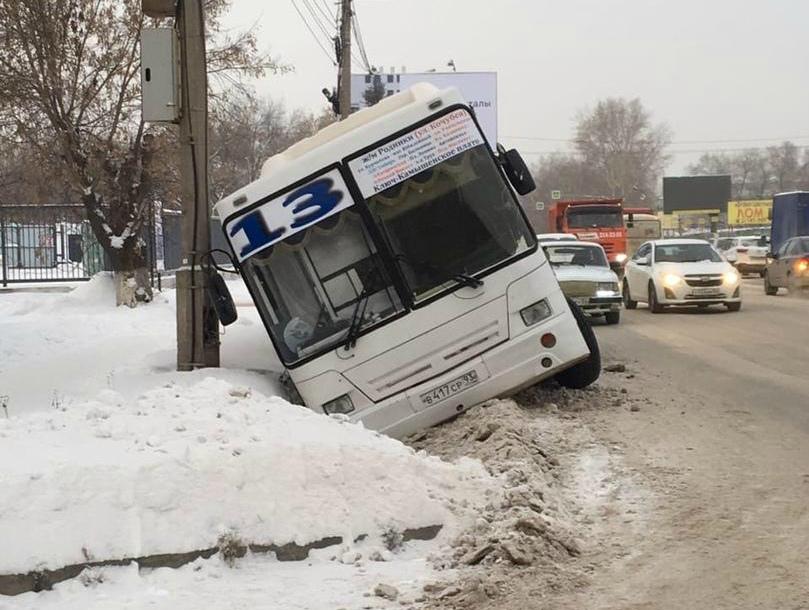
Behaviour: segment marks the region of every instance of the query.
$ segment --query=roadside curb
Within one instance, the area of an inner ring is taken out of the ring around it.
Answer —
[[[149,555],[141,557],[92,561],[66,566],[58,569],[33,571],[22,574],[0,574],[0,595],[13,596],[25,593],[49,590],[56,584],[77,577],[87,568],[125,566],[135,563],[140,569],[171,568],[179,568],[198,559],[208,559],[220,551],[220,546],[185,552]],[[263,554],[274,553],[278,561],[301,561],[307,559],[311,550],[321,549],[343,544],[343,536],[331,536],[303,545],[289,543],[281,545],[271,544],[254,544],[238,545],[228,549],[229,556],[236,558],[244,557],[248,551],[255,554]],[[435,539],[443,525],[430,525],[425,527],[405,529],[402,533],[402,542]],[[366,539],[368,535],[364,534],[357,537],[355,541]]]

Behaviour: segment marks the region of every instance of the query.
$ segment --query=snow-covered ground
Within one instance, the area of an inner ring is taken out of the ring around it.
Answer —
[[[172,290],[156,293],[154,303],[133,310],[114,307],[114,287],[109,277],[101,275],[86,283],[78,283],[73,291],[63,294],[12,292],[0,294],[0,395],[5,396],[9,414],[16,415],[59,406],[69,406],[72,402],[94,397],[100,389],[115,390],[128,400],[137,397],[143,389],[165,383],[192,384],[209,375],[205,370],[183,375],[176,372],[175,296]],[[218,377],[254,387],[267,395],[277,394],[277,372],[280,366],[254,308],[245,306],[251,303],[241,281],[229,283],[239,307],[240,320],[225,331],[226,336],[222,338],[222,368],[216,372]]]
[[[245,556],[229,567],[218,555],[177,569],[138,570],[134,566],[98,568],[81,578],[56,585],[53,591],[0,598],[0,608],[196,608],[201,606],[283,608],[396,607],[400,604],[372,595],[379,582],[395,586],[410,604],[434,574],[427,557],[473,521],[477,510],[497,497],[499,485],[476,460],[446,462],[344,421],[318,415],[277,398],[276,362],[262,326],[250,307],[240,307],[240,323],[229,328],[223,344],[222,368],[183,373],[174,372],[174,303],[171,291],[158,295],[154,303],[134,309],[115,308],[110,278],[98,278],[68,294],[0,294],[0,392],[7,409],[0,416],[0,577],[87,562],[212,548],[225,533],[246,544],[305,544],[327,536],[342,536],[343,544],[312,552],[307,562],[279,562],[271,555]],[[383,533],[441,523],[445,529],[432,542],[407,542],[392,553],[385,549]],[[247,295],[234,282],[236,301],[248,305]]]

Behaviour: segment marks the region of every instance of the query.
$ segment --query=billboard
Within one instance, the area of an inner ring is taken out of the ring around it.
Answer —
[[[387,96],[397,93],[417,83],[425,82],[433,85],[440,89],[451,87],[457,88],[462,96],[473,109],[486,139],[494,149],[497,141],[497,72],[423,72],[422,73],[376,74],[372,75],[362,74],[352,74],[351,108],[363,108],[367,106],[363,95],[377,76],[385,86]]]
[[[731,197],[731,175],[711,175],[709,176],[663,177],[663,198],[664,212],[669,213],[684,210],[694,210],[717,209],[722,213],[727,212],[727,204]]]
[[[772,213],[772,199],[754,200],[732,201],[728,202],[727,224],[730,226],[755,225],[766,225],[770,224]]]

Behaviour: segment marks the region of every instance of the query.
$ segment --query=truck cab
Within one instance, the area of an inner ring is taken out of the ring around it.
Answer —
[[[627,257],[627,236],[623,213],[623,200],[619,198],[594,198],[578,200],[561,200],[549,208],[549,230],[575,234],[580,240],[598,243],[603,247],[611,267],[617,272],[621,272]]]
[[[454,88],[441,91],[429,85],[416,85],[321,131],[265,162],[260,178],[217,203],[216,210],[238,266],[296,394],[304,405],[327,414],[339,414],[397,438],[440,422],[484,400],[505,395],[553,375],[568,387],[583,387],[599,376],[598,344],[566,300],[512,190],[527,172],[515,151],[495,151],[486,143],[472,111]]]

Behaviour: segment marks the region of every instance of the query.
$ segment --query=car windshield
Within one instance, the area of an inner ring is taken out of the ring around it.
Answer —
[[[467,279],[531,249],[535,243],[535,237],[520,213],[518,206],[485,144],[480,144],[444,160],[369,197],[367,203],[392,251],[416,304],[450,287],[459,285],[459,278]]]
[[[655,245],[655,262],[673,262],[678,263],[701,262],[721,262],[722,258],[709,244],[692,243],[688,244],[677,244]]]
[[[753,247],[762,245],[762,238],[756,237],[750,237],[746,238],[740,238],[738,245],[742,247]]]
[[[568,208],[567,215],[568,228],[595,228],[606,227],[613,228],[623,226],[623,217],[621,213],[618,209],[607,208],[598,206],[589,206],[580,208]]]
[[[347,340],[352,325],[356,326],[355,332],[372,326],[402,311],[402,305],[358,212],[352,207],[245,260],[242,265],[242,272],[252,291],[266,326],[284,362],[290,364],[332,348]]]
[[[598,247],[582,245],[555,245],[551,246],[542,246],[550,263],[555,267],[566,266],[584,266],[609,267],[606,257],[602,249]]]

